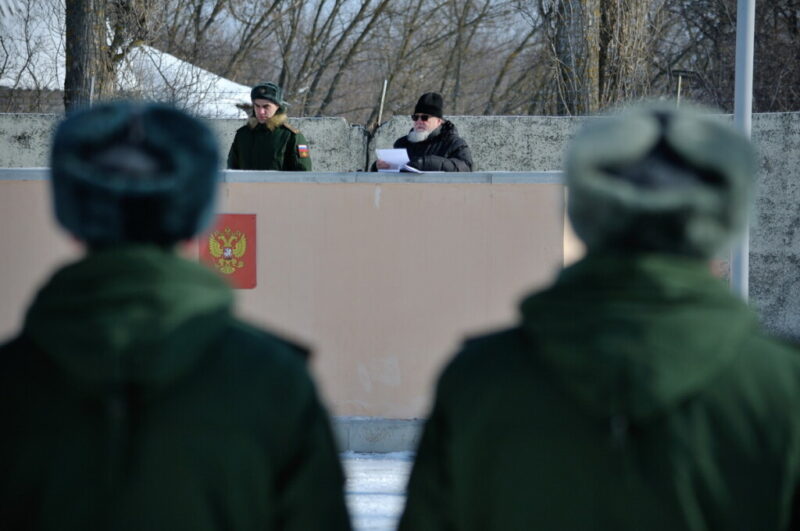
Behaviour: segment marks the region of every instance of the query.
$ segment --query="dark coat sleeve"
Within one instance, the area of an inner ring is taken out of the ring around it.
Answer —
[[[455,529],[452,494],[453,490],[450,458],[448,416],[443,393],[443,384],[440,380],[433,409],[425,425],[407,487],[407,501],[398,527],[398,531],[427,531]]]
[[[453,136],[443,143],[438,151],[443,154],[428,154],[412,157],[408,165],[423,171],[464,172],[471,172],[473,167],[473,162],[470,150],[465,141],[460,136]]]
[[[320,402],[313,384],[308,376],[304,375],[300,380],[291,382],[291,388],[301,396],[303,400],[293,401],[292,407],[287,407],[283,414],[291,427],[284,435],[291,450],[286,459],[282,460],[275,489],[277,497],[277,528],[287,531],[350,531],[351,527],[344,497],[344,477],[328,415]]]
[[[227,165],[226,165],[228,169],[240,169],[240,165],[238,157],[238,152],[237,145],[239,137],[238,131],[232,143],[228,154],[227,161]]]

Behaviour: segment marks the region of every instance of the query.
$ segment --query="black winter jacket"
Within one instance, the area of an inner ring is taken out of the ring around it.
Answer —
[[[473,163],[470,150],[465,141],[459,136],[456,128],[452,122],[446,120],[438,129],[433,131],[431,135],[426,140],[414,143],[404,136],[395,141],[394,148],[403,148],[407,150],[409,158],[409,165],[422,171],[469,172],[473,171]]]

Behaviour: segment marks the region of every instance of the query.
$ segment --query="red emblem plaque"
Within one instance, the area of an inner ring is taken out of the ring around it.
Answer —
[[[198,238],[199,259],[221,274],[225,278],[237,289],[253,289],[257,285],[256,220],[256,214],[219,214],[211,230],[204,236]]]

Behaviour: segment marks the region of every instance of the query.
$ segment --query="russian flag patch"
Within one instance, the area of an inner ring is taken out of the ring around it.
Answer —
[[[308,158],[309,156],[309,149],[307,145],[303,144],[298,144],[297,147],[298,156],[301,158]]]

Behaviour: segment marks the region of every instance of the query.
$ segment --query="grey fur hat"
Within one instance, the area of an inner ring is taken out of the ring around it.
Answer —
[[[254,86],[251,90],[251,101],[257,99],[264,99],[272,102],[279,106],[280,112],[285,112],[289,104],[283,99],[283,89],[277,84],[270,82],[265,82]]]
[[[568,213],[576,233],[584,242],[589,250],[650,251],[707,258],[714,256],[744,225],[751,198],[756,162],[755,152],[749,140],[707,109],[692,106],[677,108],[663,104],[649,104],[636,107],[617,115],[590,119],[573,140],[567,152],[565,163],[566,180],[569,192]]]
[[[210,219],[219,175],[219,155],[215,137],[205,125],[183,112],[165,105],[118,102],[102,104],[69,116],[56,128],[51,151],[51,177],[56,218],[64,228],[91,247],[99,247],[126,242],[151,243],[169,245],[191,237],[200,231]]]

